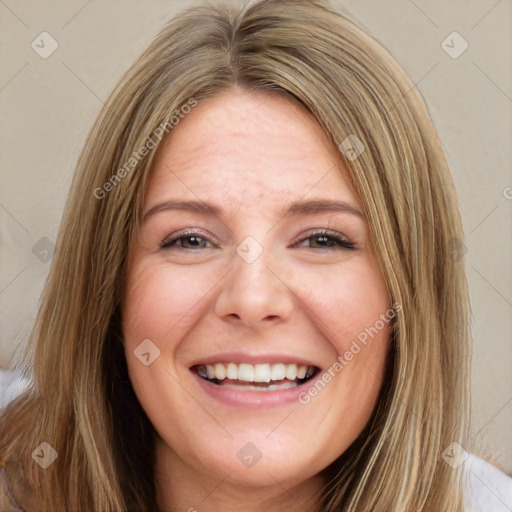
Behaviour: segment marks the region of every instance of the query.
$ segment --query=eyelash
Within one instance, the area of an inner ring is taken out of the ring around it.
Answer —
[[[324,250],[343,249],[353,250],[356,249],[355,245],[348,241],[345,237],[334,231],[323,229],[311,231],[306,237],[291,246],[295,247],[300,243],[312,238],[317,238],[324,237],[334,242],[335,246],[331,246],[319,247]],[[189,238],[197,238],[211,244],[215,247],[215,244],[209,240],[199,232],[195,231],[184,231],[177,234],[170,238],[165,239],[160,246],[163,249],[167,249],[173,247],[178,240]],[[187,248],[178,246],[178,248],[187,250]]]
[[[346,249],[353,250],[356,248],[354,244],[350,242],[343,236],[337,232],[325,229],[318,229],[308,233],[308,236],[300,240],[300,242],[313,238],[317,238],[324,237],[334,242],[334,246],[321,247],[321,249]],[[298,244],[294,244],[294,248],[295,246]]]

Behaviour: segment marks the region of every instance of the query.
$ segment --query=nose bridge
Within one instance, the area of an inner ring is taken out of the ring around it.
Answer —
[[[276,278],[273,274],[270,269],[272,265],[272,254],[271,249],[267,246],[265,248],[251,237],[248,237],[237,246],[233,259],[234,266],[231,278],[231,285],[235,291],[239,294],[241,299],[253,297],[253,300],[267,301],[271,299],[271,295],[276,291]]]
[[[238,245],[232,259],[233,267],[217,298],[216,311],[219,317],[236,319],[247,324],[256,324],[267,319],[287,319],[291,314],[293,306],[293,299],[290,291],[275,273],[276,261],[270,249],[264,247],[251,237],[248,237]]]
[[[251,242],[245,242],[238,245],[233,260],[234,268],[233,270],[234,278],[242,287],[247,286],[252,287],[253,291],[258,290],[270,292],[269,288],[275,287],[273,281],[275,277],[270,269],[272,266],[272,254],[269,248],[258,250],[258,248],[251,245]]]

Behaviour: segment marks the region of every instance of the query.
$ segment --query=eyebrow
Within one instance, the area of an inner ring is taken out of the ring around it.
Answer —
[[[356,215],[364,219],[365,216],[361,210],[343,201],[339,201],[322,199],[313,199],[305,201],[298,200],[291,203],[285,211],[283,211],[283,216],[287,217],[304,214],[330,212],[342,212]],[[158,204],[149,209],[143,216],[142,222],[144,222],[150,217],[160,212],[172,210],[177,210],[190,211],[204,215],[220,217],[226,215],[225,210],[220,207],[213,204],[200,201],[169,200],[163,203]]]
[[[311,200],[303,201],[299,200],[291,203],[288,209],[284,212],[285,216],[288,216],[296,214],[302,214],[328,212],[343,212],[356,215],[364,219],[364,215],[362,211],[356,207],[349,204],[349,203],[342,201],[319,199],[313,199]]]

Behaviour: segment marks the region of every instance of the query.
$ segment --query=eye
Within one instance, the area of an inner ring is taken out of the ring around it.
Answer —
[[[217,246],[208,240],[205,236],[197,232],[189,231],[187,232],[181,232],[167,238],[161,243],[160,248],[165,249],[175,247],[181,249],[195,250],[208,248]]]
[[[308,234],[310,235],[298,242],[295,246],[301,246],[304,242],[308,242],[306,247],[316,249],[325,249],[329,250],[336,249],[345,249],[354,250],[356,247],[342,235],[334,231],[326,230],[319,230]]]

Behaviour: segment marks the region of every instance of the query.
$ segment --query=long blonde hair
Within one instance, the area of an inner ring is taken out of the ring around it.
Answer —
[[[453,441],[465,445],[468,417],[469,305],[463,260],[456,250],[463,237],[454,189],[441,146],[419,92],[389,54],[357,25],[319,0],[260,0],[239,8],[197,6],[177,16],[166,26],[121,80],[94,124],[81,154],[64,214],[56,250],[24,362],[33,374],[33,386],[7,408],[2,418],[0,454],[10,471],[14,492],[31,493],[42,511],[157,511],[153,473],[155,431],[139,405],[130,385],[122,343],[119,305],[123,296],[127,256],[140,215],[144,191],[160,139],[154,136],[158,127],[172,128],[184,106],[233,87],[271,91],[294,98],[310,111],[339,151],[363,205],[378,259],[393,302],[402,305],[392,333],[389,370],[375,412],[360,438],[325,472],[328,480],[321,509],[325,512],[463,511],[460,476],[440,456]],[[45,471],[32,461],[31,452],[45,440],[58,452],[58,459]],[[346,157],[346,140],[364,143],[364,151],[356,158]],[[150,138],[156,143],[144,157],[129,160]]]

